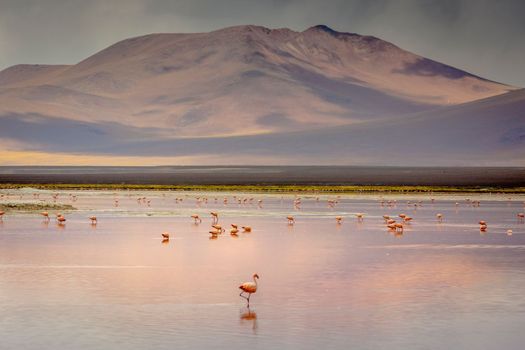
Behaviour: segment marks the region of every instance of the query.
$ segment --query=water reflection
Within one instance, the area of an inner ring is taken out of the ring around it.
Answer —
[[[245,325],[247,324],[252,327],[250,328],[252,329],[254,334],[257,334],[257,327],[258,329],[257,320],[257,313],[253,310],[247,307],[248,308],[241,309],[240,320],[241,325]]]
[[[395,217],[402,211],[379,203],[379,199],[343,197],[334,208],[326,208],[326,196],[318,202],[314,197],[302,196],[302,208],[294,227],[287,227],[285,219],[293,206],[294,196],[266,196],[263,209],[257,203],[237,205],[237,200],[224,205],[222,200],[202,202],[201,215],[218,210],[224,227],[234,223],[253,225],[253,234],[239,234],[238,240],[224,232],[217,241],[208,243],[209,215],[202,225],[194,225],[191,216],[196,210],[193,198],[204,194],[188,194],[188,200],[175,202],[173,198],[184,194],[167,194],[163,201],[158,193],[145,192],[121,197],[119,209],[113,208],[113,195],[80,193],[75,204],[84,210],[68,213],[67,234],[53,234],[66,227],[43,224],[38,214],[10,215],[0,230],[0,334],[3,349],[49,350],[66,347],[77,349],[170,349],[174,348],[329,349],[450,349],[458,346],[456,335],[461,334],[461,348],[520,348],[524,340],[522,326],[525,313],[525,276],[525,225],[516,221],[516,213],[523,211],[521,204],[484,201],[481,207],[455,206],[456,198],[440,200],[431,205],[426,201],[414,211],[412,224],[407,224],[405,233],[386,231],[383,215]],[[238,284],[255,270],[265,277],[248,310],[238,295]],[[104,219],[97,235],[85,219],[91,212]],[[167,241],[158,242],[165,231],[171,232],[178,251],[175,255]],[[479,217],[490,223],[490,229],[483,238],[479,236]],[[151,207],[137,204],[137,196],[151,198]],[[363,223],[356,222],[354,212],[366,213]],[[443,223],[436,223],[436,213],[443,213]],[[336,215],[345,218],[342,225],[334,223]],[[385,195],[385,203],[394,199]]]

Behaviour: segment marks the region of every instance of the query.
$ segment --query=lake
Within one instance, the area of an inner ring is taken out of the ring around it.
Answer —
[[[50,209],[51,220],[47,223],[38,213],[7,212],[0,224],[0,349],[237,349],[243,347],[266,349],[522,349],[525,341],[525,226],[516,216],[524,210],[525,195],[415,194],[319,195],[129,191],[50,191],[28,189],[0,191],[0,203],[53,203],[52,193],[59,193],[55,202],[73,205],[77,210],[62,212],[68,221],[58,226]],[[252,296],[249,310],[237,286],[250,279],[253,273],[260,275],[258,292]],[[398,220],[401,212],[413,217],[400,234],[387,230],[382,216],[386,214]],[[219,212],[219,223],[228,230],[214,239],[210,235],[211,211]],[[230,236],[229,224],[250,225],[253,232]],[[189,216],[195,212],[204,219],[197,225]],[[488,222],[487,232],[479,232],[479,220]],[[287,225],[287,215],[294,215],[296,224]],[[170,241],[161,242],[162,232],[170,233]],[[92,225],[88,217],[96,214],[99,223]],[[343,223],[336,224],[335,216],[343,216]],[[437,212],[444,215],[441,224],[436,218]],[[365,213],[361,223],[354,214]],[[330,207],[327,200],[339,202]],[[301,205],[293,205],[300,196]]]

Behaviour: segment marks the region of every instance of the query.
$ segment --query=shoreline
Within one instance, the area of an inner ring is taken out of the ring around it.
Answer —
[[[194,184],[182,185],[146,184],[88,184],[66,183],[0,183],[0,190],[31,188],[41,190],[139,190],[174,191],[191,191],[196,192],[200,191],[215,192],[242,192],[265,193],[338,193],[342,194],[349,193],[488,193],[525,194],[525,187],[487,186],[418,186],[362,185],[264,185],[224,185],[220,184],[216,185],[192,185]]]

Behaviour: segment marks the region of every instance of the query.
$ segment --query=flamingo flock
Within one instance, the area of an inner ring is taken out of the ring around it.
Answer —
[[[402,236],[405,230],[411,227],[412,223],[421,219],[417,213],[420,208],[428,204],[433,205],[436,199],[432,198],[428,201],[407,201],[406,205],[414,217],[402,212],[398,214],[386,214],[382,216],[387,231],[397,236]],[[224,216],[218,211],[208,212],[209,216],[198,209],[198,213],[194,213],[190,217],[195,225],[201,224],[205,220],[211,219],[209,233],[211,239],[216,239],[229,229],[230,236],[238,237],[240,233],[249,233],[253,231],[251,226],[232,223],[224,228],[218,221],[224,222]],[[257,209],[262,208],[263,200],[254,197],[236,196],[222,198],[218,197],[209,198],[201,195],[195,198],[195,205],[199,208],[210,202],[226,207],[230,205],[251,206]],[[353,216],[359,225],[366,219],[367,223],[374,221],[374,216],[369,213],[346,213],[346,215],[335,215],[334,211],[341,204],[341,197],[337,197],[326,200],[326,205],[332,214],[331,218],[338,225],[342,225],[348,218]],[[292,201],[292,207],[298,215],[289,215],[285,217],[287,224],[292,227],[298,222],[298,226],[303,225],[300,212],[303,205],[308,199],[295,196]],[[257,292],[259,275],[253,274],[253,281],[243,283],[239,287],[241,291],[240,296],[246,299],[248,306],[252,295]],[[64,227],[67,220],[63,213],[51,214],[47,211],[41,211],[40,215],[46,223],[50,221],[50,217],[55,216],[55,220],[59,226]],[[477,200],[466,199],[464,203],[455,202],[456,212],[458,207],[466,205],[475,208],[481,207],[481,201]],[[379,203],[381,208],[387,208],[391,211],[398,206],[397,201],[381,199]],[[146,208],[151,207],[152,199],[145,196],[136,198],[137,204]],[[160,236],[163,244],[167,244],[174,233],[162,232]],[[487,220],[478,220],[480,232],[484,233],[488,231]],[[522,211],[516,214],[517,223],[524,223],[525,215]],[[54,203],[65,196],[60,193],[52,193],[51,198]],[[97,226],[98,218],[94,214],[87,217],[93,226]],[[436,212],[435,219],[439,225],[444,222],[444,215]],[[80,199],[78,195],[70,194],[66,198],[71,202],[76,202]],[[122,201],[115,195],[112,199],[114,207],[119,207]],[[174,198],[175,204],[183,203],[189,196],[179,197]],[[0,222],[7,216],[5,211],[0,210]],[[42,200],[39,194],[33,194],[33,200]],[[514,232],[510,228],[505,231],[508,236],[512,236]],[[315,203],[319,203],[321,199],[315,196]],[[162,194],[162,200],[165,200],[166,195]],[[161,199],[157,197],[152,204]],[[283,196],[280,203],[284,203]],[[5,198],[3,193],[1,199]]]

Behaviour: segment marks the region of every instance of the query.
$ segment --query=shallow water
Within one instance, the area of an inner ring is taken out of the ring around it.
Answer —
[[[521,349],[524,341],[525,303],[525,224],[517,222],[516,214],[523,211],[524,197],[492,195],[435,195],[433,204],[429,195],[384,196],[385,200],[398,200],[394,206],[380,206],[380,195],[343,195],[333,209],[325,201],[336,196],[303,196],[300,208],[294,208],[292,195],[126,191],[114,192],[78,191],[60,193],[56,203],[72,204],[79,210],[65,213],[67,220],[65,226],[44,222],[38,213],[7,213],[0,225],[0,349],[122,349],[249,348],[342,349]],[[252,226],[254,232],[232,237],[228,232],[210,240],[210,211],[218,211],[223,227],[233,223]],[[50,191],[0,191],[0,202],[52,201]],[[387,232],[381,215],[396,215],[403,212],[415,218],[401,236]],[[252,296],[250,310],[238,295],[237,285],[248,280],[255,271],[260,275],[258,292]],[[481,234],[477,223],[480,219],[488,221],[488,232]],[[189,217],[193,213],[200,213],[204,221],[196,226]],[[172,237],[168,243],[161,243],[160,233],[169,231]],[[242,199],[254,197],[251,203],[237,204],[232,195]],[[464,200],[468,197],[482,202],[480,207],[474,207]],[[94,227],[86,218],[96,214],[100,222]],[[287,225],[285,216],[295,215],[296,225]],[[366,214],[360,224],[353,215],[358,211]],[[336,214],[346,217],[341,225],[334,223]],[[145,196],[152,202],[139,204],[136,198]],[[197,203],[195,197],[208,197],[208,203]],[[443,213],[443,223],[436,222],[435,213]],[[422,201],[421,206],[406,205],[407,201]],[[78,195],[75,202],[69,193]]]

